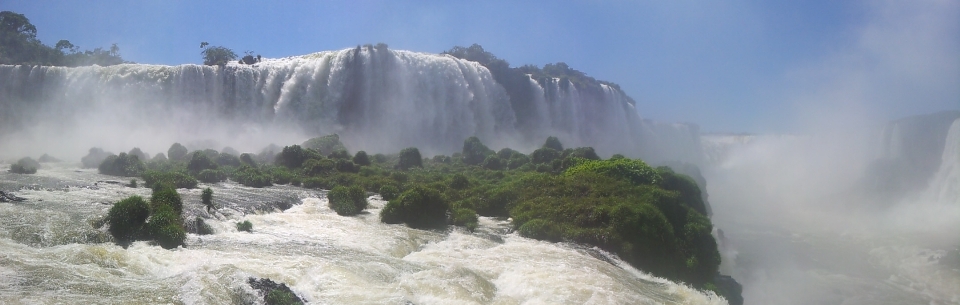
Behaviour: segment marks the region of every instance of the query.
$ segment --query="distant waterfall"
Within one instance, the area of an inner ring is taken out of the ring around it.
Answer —
[[[169,66],[133,64],[71,68],[34,66],[0,66],[0,134],[40,127],[46,132],[34,132],[43,136],[62,133],[74,139],[106,136],[102,129],[135,131],[146,128],[161,129],[169,133],[138,132],[144,137],[182,141],[186,137],[198,140],[233,136],[232,141],[244,141],[244,134],[272,128],[301,131],[301,138],[337,132],[352,149],[391,153],[413,145],[428,154],[439,153],[448,154],[459,151],[465,138],[475,135],[492,148],[511,146],[532,151],[548,136],[558,136],[567,147],[593,146],[603,155],[618,153],[636,157],[667,159],[681,156],[688,162],[699,162],[699,152],[698,137],[698,131],[687,125],[657,124],[642,120],[627,96],[620,90],[606,85],[580,90],[566,79],[529,80],[532,96],[534,115],[518,115],[504,89],[482,65],[450,56],[411,52],[368,46],[264,61],[253,65],[230,64],[225,67],[190,65]],[[518,130],[519,125],[535,127]]]
[[[941,162],[939,169],[932,180],[927,191],[932,201],[949,205],[960,206],[960,118],[957,118],[951,125],[947,134],[945,146],[943,150]]]

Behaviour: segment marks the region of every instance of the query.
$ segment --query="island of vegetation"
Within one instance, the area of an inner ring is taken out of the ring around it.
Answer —
[[[367,197],[377,193],[387,202],[379,214],[381,222],[423,229],[442,229],[451,225],[471,231],[478,227],[478,216],[511,218],[514,229],[522,236],[553,242],[569,242],[596,247],[614,253],[637,268],[658,276],[727,295],[732,293],[716,285],[720,257],[700,189],[692,178],[675,172],[669,167],[652,167],[641,160],[618,155],[602,160],[591,147],[566,148],[554,137],[548,138],[541,147],[528,155],[508,148],[494,152],[474,136],[465,140],[461,152],[424,158],[416,147],[406,148],[395,154],[350,153],[335,134],[311,139],[306,142],[256,154],[246,153],[235,156],[233,149],[189,151],[179,143],[173,144],[167,152],[144,162],[137,154],[106,155],[98,170],[108,175],[141,177],[154,192],[149,201],[136,196],[117,202],[108,215],[109,230],[119,244],[125,245],[136,240],[152,240],[166,248],[181,246],[185,238],[181,203],[176,188],[196,188],[200,182],[215,183],[230,180],[249,187],[268,187],[275,184],[289,184],[306,188],[331,190],[326,194],[331,210],[346,217],[359,214],[367,207]],[[251,231],[251,223],[240,222],[237,230]],[[104,154],[98,149],[91,149],[91,155]]]

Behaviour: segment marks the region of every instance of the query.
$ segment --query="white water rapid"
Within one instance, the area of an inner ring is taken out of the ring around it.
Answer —
[[[94,170],[77,170],[74,164],[47,164],[35,175],[0,174],[0,189],[24,186],[14,192],[26,202],[0,203],[0,304],[108,304],[131,303],[154,304],[260,304],[255,292],[246,282],[249,277],[267,278],[287,284],[310,304],[727,304],[716,296],[650,276],[601,251],[567,244],[535,241],[508,232],[507,221],[481,217],[480,229],[473,233],[453,229],[449,231],[427,231],[379,223],[378,210],[384,203],[373,196],[367,212],[356,217],[341,217],[328,208],[322,192],[283,186],[256,189],[243,187],[231,182],[212,185],[215,203],[222,206],[207,222],[216,230],[216,235],[188,235],[186,247],[169,251],[140,241],[125,249],[105,240],[104,233],[93,228],[88,222],[106,214],[110,203],[133,194],[148,196],[150,190],[103,182],[112,178],[96,174]],[[200,190],[181,189],[187,215],[206,215],[199,201]],[[266,202],[291,202],[295,205],[285,211],[258,212]],[[253,223],[253,233],[236,231],[235,223],[246,219]]]

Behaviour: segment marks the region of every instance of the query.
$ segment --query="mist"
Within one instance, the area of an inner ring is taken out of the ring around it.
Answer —
[[[763,134],[732,140],[730,136],[705,137],[705,145],[726,148],[724,159],[705,170],[715,222],[728,240],[723,268],[743,283],[746,304],[875,304],[954,303],[960,301],[956,287],[960,287],[956,269],[938,261],[960,245],[960,203],[957,198],[957,171],[960,113],[917,113],[915,109],[960,110],[960,64],[956,55],[960,49],[960,24],[956,23],[957,3],[944,1],[904,2],[872,2],[864,25],[851,33],[854,39],[825,58],[790,71],[780,97],[792,102],[794,133],[785,135]],[[931,163],[939,167],[914,175],[917,170],[910,166],[879,169],[884,162],[899,164]],[[896,189],[870,182],[885,179],[901,180],[912,179],[908,184],[920,187]],[[916,156],[923,152],[923,160],[902,161]],[[921,146],[916,143],[938,144]]]

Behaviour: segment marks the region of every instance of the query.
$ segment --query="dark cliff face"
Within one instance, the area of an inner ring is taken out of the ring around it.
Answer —
[[[937,171],[941,165],[943,152],[947,139],[947,134],[951,125],[955,120],[960,119],[960,111],[946,111],[933,114],[908,117],[886,124],[882,134],[880,152],[881,156],[869,166],[864,176],[863,185],[869,193],[873,193],[878,200],[888,204],[893,202],[905,195],[923,190]]]

